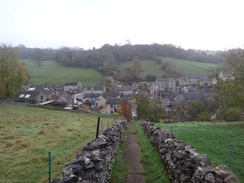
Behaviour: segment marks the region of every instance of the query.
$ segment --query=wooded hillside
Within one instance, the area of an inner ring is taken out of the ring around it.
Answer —
[[[36,60],[38,65],[40,65],[42,60],[55,60],[59,63],[66,66],[72,66],[86,68],[93,68],[101,73],[106,75],[110,75],[114,73],[118,68],[119,64],[137,59],[145,59],[154,61],[158,64],[162,64],[160,57],[169,57],[186,60],[198,62],[209,63],[219,63],[221,60],[224,52],[220,51],[206,51],[189,49],[187,50],[171,45],[152,44],[150,45],[133,45],[129,44],[123,45],[112,45],[106,44],[98,49],[94,48],[90,50],[86,50],[79,48],[69,48],[65,47],[58,49],[54,49],[48,48],[44,49],[36,48],[28,48],[23,45],[16,47],[19,52],[22,59],[29,59]]]

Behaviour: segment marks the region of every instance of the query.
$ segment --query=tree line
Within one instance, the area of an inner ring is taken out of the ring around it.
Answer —
[[[221,60],[224,53],[223,51],[206,51],[189,49],[187,50],[168,44],[134,45],[129,44],[122,45],[112,45],[106,44],[98,49],[94,48],[89,50],[85,50],[81,48],[71,48],[65,47],[58,49],[47,48],[43,49],[39,48],[28,48],[23,45],[20,45],[15,48],[20,52],[20,59],[29,59],[36,60],[38,65],[40,65],[42,60],[55,60],[59,63],[66,66],[70,66],[88,68],[93,68],[105,75],[111,75],[117,70],[120,63],[131,61],[135,59],[146,59],[154,61],[159,64],[163,61],[159,57],[170,57],[192,61],[208,63],[219,63]]]

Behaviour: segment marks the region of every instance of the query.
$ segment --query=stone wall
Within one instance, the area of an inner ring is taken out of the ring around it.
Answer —
[[[65,165],[63,172],[63,178],[57,178],[51,181],[51,183],[106,183],[110,178],[111,169],[121,141],[123,132],[126,127],[126,121],[121,121],[112,127],[104,131],[104,133],[94,140],[87,144],[87,146],[83,148],[83,152],[77,155],[73,161]]]
[[[199,154],[196,149],[192,149],[191,146],[187,145],[181,141],[175,138],[175,136],[171,133],[164,131],[159,128],[154,127],[154,123],[145,122],[141,122],[141,125],[147,135],[153,144],[157,147],[165,166],[171,182],[176,183],[240,183],[235,174],[225,166],[221,165],[215,168],[210,167],[211,163],[206,154]]]

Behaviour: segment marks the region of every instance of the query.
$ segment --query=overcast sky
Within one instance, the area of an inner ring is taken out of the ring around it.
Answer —
[[[28,47],[33,47],[48,48],[46,47],[58,48],[62,46],[77,47],[87,49],[94,47],[98,48],[107,43],[112,45],[117,44],[125,44],[127,39],[133,44],[149,44],[153,43],[166,44],[173,44],[181,47],[185,49],[220,50],[240,47],[244,48],[244,0],[0,0],[0,43],[15,45],[22,44]]]

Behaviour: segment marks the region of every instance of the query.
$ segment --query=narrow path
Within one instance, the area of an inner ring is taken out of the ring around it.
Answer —
[[[127,134],[125,139],[126,143],[125,157],[125,161],[129,169],[129,174],[127,179],[127,183],[146,183],[145,181],[144,168],[140,162],[141,160],[142,154],[140,150],[140,146],[138,144],[138,138],[136,134],[136,130],[132,123],[128,123],[128,134]]]

